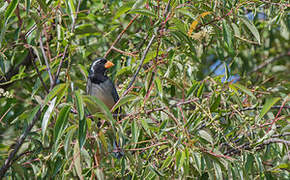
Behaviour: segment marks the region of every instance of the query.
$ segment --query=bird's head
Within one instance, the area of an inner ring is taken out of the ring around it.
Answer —
[[[89,77],[94,77],[98,75],[103,75],[104,77],[106,70],[107,72],[107,69],[115,65],[110,61],[109,61],[104,58],[97,58],[91,65],[89,71]]]

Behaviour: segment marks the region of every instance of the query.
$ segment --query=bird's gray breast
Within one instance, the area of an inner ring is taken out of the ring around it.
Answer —
[[[97,97],[100,100],[110,109],[114,106],[115,102],[113,96],[112,97],[113,88],[112,84],[109,79],[103,82],[98,84],[92,83],[90,79],[88,79],[87,86],[87,92],[89,95]]]

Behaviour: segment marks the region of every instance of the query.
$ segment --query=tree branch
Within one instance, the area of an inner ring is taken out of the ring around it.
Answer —
[[[55,86],[59,76],[64,60],[66,56],[69,45],[68,43],[65,47],[62,58],[61,59],[56,73],[55,76],[52,87],[54,87]],[[71,26],[71,33],[73,33],[75,29],[75,24],[77,16],[78,15],[81,2],[81,0],[79,0],[78,3],[76,11],[76,16]]]
[[[25,129],[24,133],[20,136],[16,142],[16,144],[13,151],[8,155],[8,157],[3,165],[0,170],[0,178],[1,180],[4,176],[9,167],[12,165],[13,160],[17,153],[20,148],[24,142],[27,136],[28,135],[35,124],[40,117],[42,112],[41,108],[40,108],[34,117],[30,125]]]
[[[107,51],[105,55],[104,54],[104,58],[106,58],[116,44],[117,42],[118,44],[118,42],[122,37],[125,32],[131,25],[139,15],[137,14],[129,23],[127,26],[127,27],[124,28],[115,40],[111,46]]]
[[[270,64],[286,56],[290,56],[290,51],[289,51],[285,53],[283,53],[275,57],[270,58],[266,60],[264,61],[266,62],[264,62],[257,67],[253,69],[255,70],[250,71],[248,74],[249,75],[253,73],[258,71],[263,68],[269,64]]]
[[[283,143],[287,145],[290,145],[290,141],[285,140],[281,139],[279,139],[279,137],[283,137],[290,136],[290,133],[283,133],[285,134],[274,135],[269,139],[264,141],[264,142],[256,146],[254,146],[248,142],[236,148],[233,148],[224,153],[224,155],[233,155],[241,153],[242,150],[249,150],[253,149],[260,150],[266,145],[273,143]]]
[[[53,88],[54,80],[53,76],[51,72],[50,65],[46,56],[46,53],[45,53],[41,37],[41,35],[39,39],[40,48],[42,52],[43,56],[47,69],[49,75],[50,83],[50,90]]]
[[[155,39],[156,35],[152,35],[152,36],[145,50],[141,59],[141,61],[136,72],[135,73],[131,81],[126,90],[128,90],[133,84],[134,83],[139,72],[140,71],[145,59],[150,48],[152,44],[154,39]]]

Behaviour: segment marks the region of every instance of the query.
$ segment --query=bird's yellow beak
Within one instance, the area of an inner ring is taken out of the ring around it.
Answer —
[[[110,61],[107,61],[105,64],[105,68],[107,69],[115,65]]]

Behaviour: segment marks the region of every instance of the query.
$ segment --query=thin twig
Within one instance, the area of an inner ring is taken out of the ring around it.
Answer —
[[[24,142],[27,136],[30,132],[34,125],[40,117],[41,115],[42,110],[40,108],[34,117],[30,125],[28,125],[28,126],[24,132],[18,139],[15,144],[14,149],[8,156],[8,157],[4,163],[0,170],[0,178],[1,180],[4,176],[9,167],[12,165],[12,162],[15,156],[20,148]]]
[[[46,92],[49,93],[49,89],[48,88],[44,82],[44,81],[37,66],[36,65],[33,58],[32,57],[31,60],[31,61],[34,67],[41,82]],[[30,56],[33,57],[33,52],[31,48],[29,46],[28,50],[29,48],[29,53],[32,55]]]
[[[105,55],[104,54],[104,58],[106,58],[116,44],[117,42],[118,44],[118,42],[122,37],[125,32],[131,25],[139,15],[137,14],[129,23],[126,28],[125,27],[115,40],[111,46],[107,51]]]
[[[0,123],[3,123],[1,122],[2,120],[12,108],[13,106],[14,108],[14,104],[12,107],[11,105],[5,113],[4,113],[0,119]]]
[[[145,50],[141,59],[141,61],[136,72],[135,73],[129,85],[126,90],[128,90],[133,84],[134,83],[139,72],[140,71],[145,59],[150,47],[151,47],[152,44],[154,39],[155,39],[156,35],[152,35],[152,36]]]
[[[285,53],[283,53],[275,57],[270,58],[266,60],[261,64],[253,70],[248,73],[248,75],[258,71],[263,68],[269,64],[270,64],[286,56],[290,56],[290,51],[289,51]]]
[[[290,141],[285,140],[281,139],[278,138],[281,137],[285,137],[290,135],[290,133],[283,133],[285,134],[274,135],[269,139],[264,141],[264,142],[256,146],[254,146],[248,142],[236,148],[231,149],[224,153],[224,155],[233,155],[238,154],[243,150],[250,150],[256,148],[256,150],[261,150],[264,146],[269,144],[272,143],[283,143],[289,145],[290,145]]]
[[[275,117],[275,118],[272,122],[270,128],[269,126],[268,133],[272,128],[273,124],[274,124],[280,119],[278,118],[283,108],[284,105],[285,107],[285,105],[288,100],[289,99],[285,99],[285,100],[279,110]]]
[[[257,106],[259,107],[249,107],[238,110],[241,111],[245,111],[254,110],[260,109],[264,108],[261,106]],[[286,109],[290,109],[290,106],[272,106],[271,109],[281,109],[279,108]]]
[[[50,67],[48,60],[46,56],[46,53],[45,53],[41,37],[41,35],[39,39],[40,48],[42,52],[43,56],[47,69],[49,75],[50,83],[50,89],[52,89],[54,82]]]
[[[142,148],[127,149],[123,149],[126,151],[141,151],[149,149],[153,147],[162,146],[160,145],[168,144],[168,142],[163,142],[161,143],[155,144]]]
[[[15,144],[14,150],[8,155],[8,157],[4,163],[0,170],[0,179],[2,179],[13,162],[13,159],[15,159],[15,157],[20,148],[24,142],[26,138],[31,131],[31,130],[40,117],[42,113],[42,109],[41,107],[33,118],[32,122],[28,126],[25,130],[23,134],[19,137]],[[49,72],[50,73],[50,71],[49,65],[46,58],[41,38],[39,40],[42,52],[45,59],[46,64],[49,69],[48,73]],[[60,71],[58,71],[54,80],[52,79],[52,75],[50,74],[51,86],[52,89],[54,86]],[[77,12],[78,12],[80,5],[81,0],[79,0],[78,3]],[[65,49],[64,54],[65,56],[68,46],[68,44]],[[59,66],[59,70],[61,68],[62,64],[62,62]],[[73,31],[74,29],[74,24],[73,22],[72,29]],[[64,55],[62,59],[63,61],[64,57]]]
[[[62,58],[61,58],[57,71],[55,75],[55,80],[54,78],[53,86],[55,86],[59,76],[64,60],[66,56],[69,45],[68,43],[65,47]],[[73,33],[75,28],[75,24],[77,16],[78,15],[81,2],[81,0],[79,0],[78,3],[78,5],[76,11],[76,17],[73,21],[72,25],[71,26],[71,33]]]
[[[112,49],[118,52],[127,56],[132,56],[135,57],[139,55],[128,52],[123,51],[114,47],[112,47]]]
[[[121,120],[117,122],[119,123],[124,120],[131,117],[134,117],[142,113],[148,114],[159,111],[163,111],[164,113],[168,113],[164,110],[168,109],[172,109],[171,108],[183,105],[190,104],[193,102],[197,101],[199,99],[197,98],[192,98],[194,99],[185,100],[187,101],[178,102],[174,104],[169,106],[170,107],[161,107],[148,110],[142,111],[137,112],[129,114],[116,114],[119,116],[125,117]],[[177,120],[176,122],[176,119],[174,119],[177,124],[179,124]],[[171,116],[168,114],[167,114],[167,115]]]

